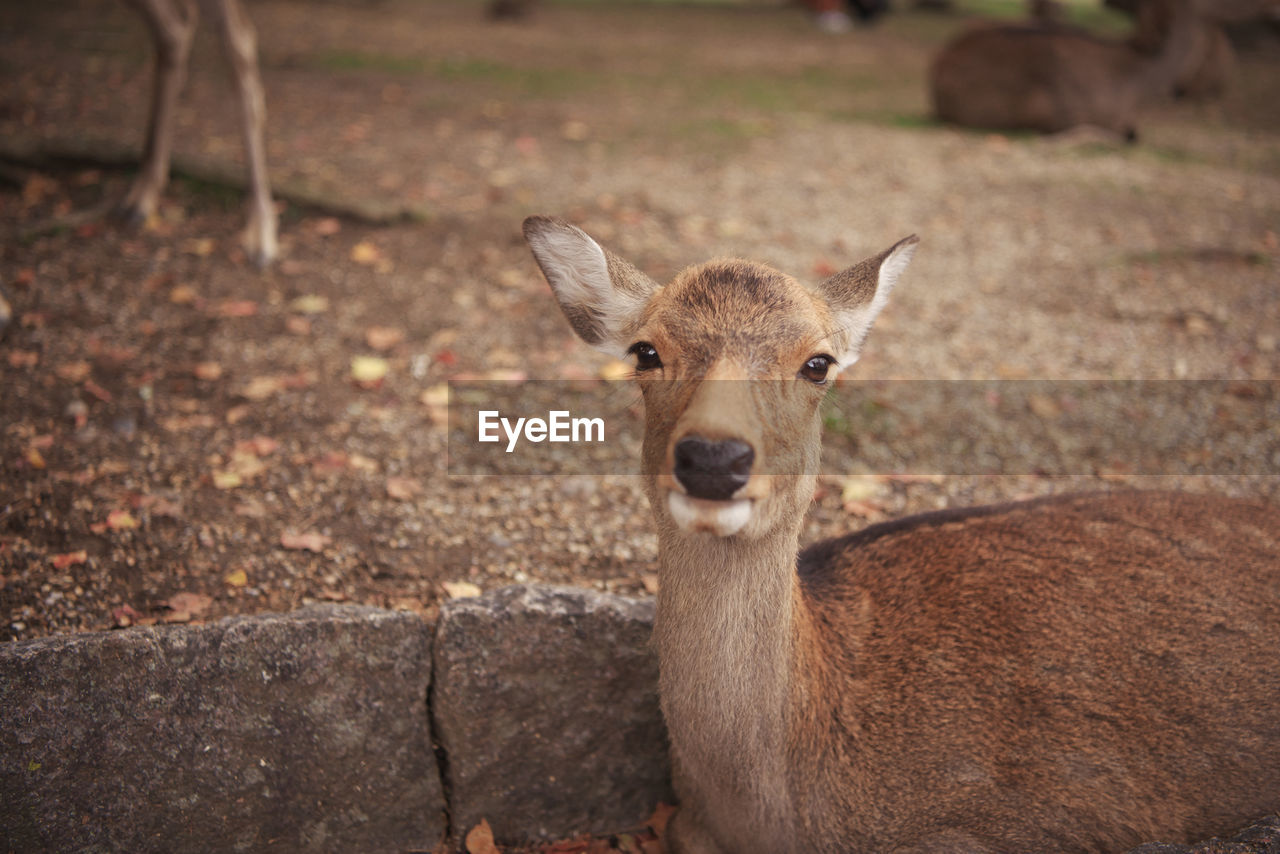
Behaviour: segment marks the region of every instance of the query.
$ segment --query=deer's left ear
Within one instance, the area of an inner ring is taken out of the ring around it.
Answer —
[[[887,303],[889,294],[912,258],[918,242],[916,234],[903,239],[887,250],[828,278],[817,287],[817,292],[826,302],[834,319],[834,331],[831,337],[838,352],[831,354],[836,358],[838,368],[842,370],[853,364],[859,357],[864,341],[876,318]]]
[[[581,229],[555,218],[536,216],[524,220],[523,233],[563,312],[577,335],[586,343],[617,358],[623,358],[632,344],[631,336],[640,323],[643,310],[659,287],[654,281],[627,262],[604,249]]]

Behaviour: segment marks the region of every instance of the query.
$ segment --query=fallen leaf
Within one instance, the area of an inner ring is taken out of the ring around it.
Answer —
[[[77,361],[62,363],[55,367],[54,372],[60,378],[69,382],[75,383],[79,383],[85,380],[89,376],[91,369],[89,361]]]
[[[194,303],[198,299],[198,294],[192,286],[187,284],[179,284],[170,290],[169,299],[171,303],[179,305],[185,305]]]
[[[294,550],[306,550],[319,553],[332,542],[331,537],[314,531],[301,533],[286,531],[280,536],[280,543],[284,548]]]
[[[878,491],[878,485],[872,477],[860,477],[854,476],[845,479],[841,486],[841,502],[865,501],[876,495]]]
[[[27,448],[23,458],[33,469],[42,470],[46,468],[46,462],[39,449],[33,446]]]
[[[238,441],[234,446],[236,451],[253,454],[259,456],[267,456],[276,452],[280,446],[278,441],[268,436],[259,435],[245,440]]]
[[[50,562],[55,569],[64,570],[71,566],[83,564],[87,562],[87,550],[79,550],[73,552],[57,554],[51,557]]]
[[[657,595],[659,588],[659,576],[655,573],[647,573],[641,576],[641,582],[646,592],[652,595]]]
[[[213,485],[220,490],[228,490],[237,488],[243,485],[244,479],[237,473],[233,471],[222,470],[212,472],[211,478]]]
[[[139,527],[139,523],[137,519],[128,512],[123,510],[114,510],[108,513],[106,525],[110,530],[132,530]]]
[[[38,351],[11,350],[7,355],[7,359],[11,368],[18,369],[31,367],[35,367],[39,364],[40,355]]]
[[[215,247],[215,242],[213,238],[209,237],[195,238],[184,241],[182,248],[185,253],[201,257],[207,257],[212,253]]]
[[[386,490],[388,496],[397,500],[410,500],[422,493],[423,488],[420,482],[412,478],[397,476],[387,477]]]
[[[350,253],[350,258],[353,262],[367,266],[376,264],[382,259],[382,254],[379,248],[375,245],[367,241],[361,241],[353,246]]]
[[[660,838],[663,835],[670,819],[677,809],[672,805],[660,802],[655,808],[654,812],[646,822],[646,826],[653,830]]]
[[[213,604],[213,598],[204,594],[192,592],[180,592],[170,597],[164,604],[172,612],[165,616],[165,622],[189,622],[193,619],[197,619],[207,612]]]
[[[103,402],[111,402],[114,396],[107,390],[91,379],[86,379],[83,384],[84,390],[94,397]]]
[[[112,616],[115,626],[122,628],[127,628],[137,623],[141,618],[141,614],[127,604],[116,608],[112,612]]]
[[[479,824],[472,828],[465,837],[465,846],[468,854],[500,854],[494,840],[493,832],[487,820],[482,819]]]
[[[268,398],[283,390],[285,386],[285,379],[278,375],[266,375],[252,378],[241,390],[240,395],[252,401],[260,401]]]
[[[291,311],[301,314],[308,315],[326,313],[331,305],[327,296],[311,294],[297,297],[288,305]]]
[[[193,375],[198,379],[206,381],[215,381],[221,378],[223,373],[223,369],[220,363],[211,361],[197,363],[193,366],[192,371]]]
[[[364,355],[352,358],[350,373],[353,380],[362,387],[369,388],[376,386],[382,382],[389,370],[389,363],[384,358]]]
[[[325,217],[313,221],[311,225],[311,229],[316,235],[324,237],[333,236],[341,231],[341,221],[334,217]]]
[[[402,329],[397,327],[377,326],[371,326],[365,330],[365,339],[367,344],[371,349],[381,352],[387,351],[395,347],[404,341],[406,332]]]
[[[1033,393],[1028,396],[1027,405],[1031,412],[1042,419],[1050,420],[1058,418],[1062,413],[1062,407],[1056,400],[1046,395]]]
[[[461,581],[445,581],[442,585],[446,593],[453,599],[470,598],[474,598],[480,596],[482,592],[481,588],[471,582]]]
[[[226,318],[240,318],[253,316],[258,313],[258,304],[251,300],[226,300],[219,305],[216,313],[220,316]]]
[[[348,468],[350,457],[343,451],[330,451],[312,462],[312,472],[322,476],[342,473]]]
[[[873,518],[880,515],[883,511],[883,507],[879,504],[875,502],[866,500],[843,501],[843,508],[846,513],[862,518]]]
[[[296,315],[291,315],[285,318],[286,331],[294,335],[304,336],[310,335],[312,328],[311,322],[308,318]]]

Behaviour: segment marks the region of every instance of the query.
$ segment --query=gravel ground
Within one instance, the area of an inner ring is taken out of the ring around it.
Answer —
[[[928,120],[922,77],[930,52],[963,20],[899,13],[876,29],[830,38],[792,10],[549,4],[527,25],[487,24],[474,3],[390,0],[370,6],[266,0],[250,6],[261,31],[272,171],[286,198],[322,198],[330,210],[393,209],[413,218],[379,226],[294,202],[283,209],[283,261],[259,276],[237,252],[238,196],[202,182],[178,181],[157,220],[137,234],[96,219],[48,227],[123,193],[128,174],[87,164],[15,168],[0,194],[0,278],[15,313],[0,342],[0,613],[6,638],[292,608],[313,600],[357,601],[430,613],[442,597],[527,580],[569,582],[642,595],[653,589],[656,545],[635,477],[462,477],[448,474],[448,436],[436,405],[442,383],[461,377],[583,380],[614,368],[571,338],[518,235],[523,215],[550,212],[570,218],[659,279],[710,256],[746,255],[812,281],[916,232],[923,242],[853,379],[1275,379],[1280,362],[1280,63],[1271,45],[1242,56],[1237,86],[1218,102],[1154,105],[1136,147],[1084,135],[1047,139],[976,134],[937,126]],[[138,24],[110,4],[66,1],[0,10],[0,139],[66,152],[135,148],[145,119],[146,51]],[[1278,496],[1276,476],[1144,476],[1109,470],[1093,476],[826,476],[804,534],[809,540],[917,510],[1121,484]],[[212,45],[201,43],[180,122],[180,156],[231,174],[239,157],[226,80]],[[385,359],[386,377],[361,384],[351,374],[357,357]]]

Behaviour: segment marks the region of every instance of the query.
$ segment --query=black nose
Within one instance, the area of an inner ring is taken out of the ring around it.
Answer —
[[[711,440],[693,436],[681,439],[674,448],[674,476],[691,497],[709,500],[727,500],[749,480],[755,452],[749,444],[738,440]]]

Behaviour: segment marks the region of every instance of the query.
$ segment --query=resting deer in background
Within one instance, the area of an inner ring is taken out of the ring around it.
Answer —
[[[277,223],[268,180],[264,139],[265,103],[258,65],[255,29],[237,0],[124,0],[142,15],[152,33],[156,51],[153,91],[146,141],[140,170],[119,209],[122,216],[138,224],[155,214],[161,192],[168,183],[177,99],[185,80],[188,60],[201,6],[219,24],[241,112],[248,178],[247,222],[242,241],[251,261],[262,268],[277,256]]]
[[[1031,130],[1050,133],[1092,125],[1135,140],[1138,109],[1149,101],[1172,94],[1177,80],[1203,59],[1218,30],[1202,21],[1195,0],[1147,0],[1141,5],[1160,8],[1149,13],[1165,23],[1162,43],[1154,51],[1140,50],[1130,43],[1099,38],[1076,29],[1051,25],[991,26],[969,31],[945,46],[934,60],[928,75],[934,110],[941,120],[964,126],[997,130]]]
[[[647,415],[641,465],[659,536],[660,579],[654,635],[679,808],[666,839],[671,854],[808,854],[815,852],[1011,854],[1120,851],[1152,839],[1184,841],[1233,828],[1280,805],[1280,512],[1255,501],[1161,493],[1086,495],[928,514],[885,523],[796,552],[804,513],[813,495],[820,447],[820,405],[836,373],[855,362],[869,329],[917,246],[913,236],[809,289],[769,267],[742,261],[719,261],[688,269],[662,287],[571,224],[536,216],[525,221],[524,234],[569,323],[583,341],[613,355],[633,357]]]

